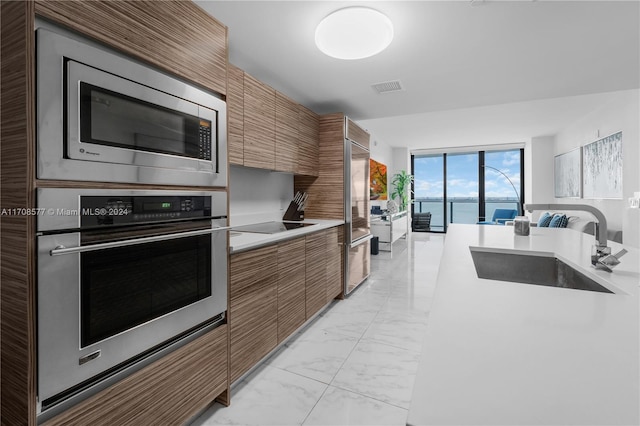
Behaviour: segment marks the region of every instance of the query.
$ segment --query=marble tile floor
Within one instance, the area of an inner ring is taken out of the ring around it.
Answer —
[[[422,343],[444,241],[444,234],[414,233],[394,243],[393,256],[386,252],[371,256],[371,276],[345,300],[334,303],[299,332],[250,374],[232,388],[232,403],[228,408],[216,403],[192,422],[192,426],[213,425],[405,425],[414,381],[422,349]]]

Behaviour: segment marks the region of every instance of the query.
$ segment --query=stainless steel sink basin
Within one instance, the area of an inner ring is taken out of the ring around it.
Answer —
[[[563,262],[552,256],[534,255],[488,251],[482,248],[470,247],[472,257],[478,277],[487,279],[548,286],[608,293],[614,293]]]

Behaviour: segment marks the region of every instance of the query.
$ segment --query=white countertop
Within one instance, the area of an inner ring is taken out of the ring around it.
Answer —
[[[532,228],[530,237],[514,236],[513,227],[465,225],[453,225],[448,229],[421,360],[408,419],[409,425],[633,425],[640,422],[639,363],[639,322],[640,250],[627,247],[628,252],[612,273],[596,270],[590,266],[590,252],[595,240],[593,236],[568,229]],[[612,294],[482,279],[477,278],[469,246],[521,251],[550,253],[616,293]],[[614,253],[624,246],[610,242]]]
[[[312,226],[308,226],[271,234],[244,232],[230,231],[230,254],[253,249],[297,237],[344,224],[344,221],[337,220],[305,219],[303,223],[315,224]]]

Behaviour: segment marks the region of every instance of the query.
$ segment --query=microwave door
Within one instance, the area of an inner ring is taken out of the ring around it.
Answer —
[[[209,115],[211,119],[200,117],[200,109],[198,105],[79,63],[67,61],[68,89],[68,118],[67,157],[72,159],[145,166],[189,169],[200,168],[193,163],[200,159],[211,160],[211,152],[202,149],[201,138],[208,138],[207,146],[211,147],[211,130],[215,130],[215,113]]]

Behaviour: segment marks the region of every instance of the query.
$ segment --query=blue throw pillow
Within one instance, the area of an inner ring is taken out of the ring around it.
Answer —
[[[550,229],[551,228],[566,228],[568,222],[568,218],[563,214],[555,214],[551,220],[549,224]]]
[[[537,225],[539,227],[548,227],[553,217],[549,212],[545,212],[539,219]]]

